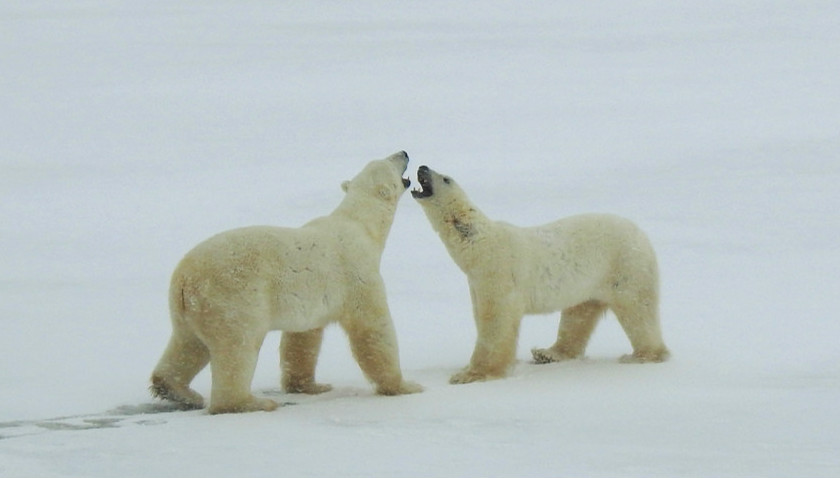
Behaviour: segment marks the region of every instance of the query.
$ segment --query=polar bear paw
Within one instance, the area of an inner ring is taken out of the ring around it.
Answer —
[[[284,389],[285,393],[299,393],[311,395],[315,395],[327,392],[332,390],[332,386],[328,384],[322,384],[311,381],[305,381],[307,382],[289,383],[285,384]]]
[[[152,378],[152,384],[149,388],[152,395],[158,398],[175,402],[181,408],[185,410],[196,409],[200,409],[204,407],[204,401],[201,395],[187,386],[174,386],[161,376],[155,375]]]
[[[489,379],[495,378],[483,372],[480,372],[470,368],[467,368],[451,376],[449,383],[452,384],[465,384],[480,381],[485,381]]]
[[[237,413],[263,411],[271,411],[276,410],[279,406],[279,404],[271,399],[252,397],[247,400],[234,403],[228,403],[219,405],[211,403],[209,410],[209,414]]]
[[[389,396],[418,393],[424,390],[422,386],[416,383],[408,381],[402,381],[399,386],[395,388],[391,387],[377,386],[377,394]]]
[[[575,359],[577,357],[567,353],[551,348],[542,349],[534,348],[531,351],[535,364],[543,364],[555,362],[558,362]]]
[[[660,350],[644,351],[639,351],[632,354],[623,355],[619,361],[622,363],[658,363],[666,361],[670,357],[670,352],[666,349],[658,349]]]

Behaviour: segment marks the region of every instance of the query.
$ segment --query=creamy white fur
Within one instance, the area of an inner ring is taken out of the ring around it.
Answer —
[[[451,378],[451,383],[463,383],[505,376],[514,361],[520,321],[524,315],[562,311],[557,341],[548,349],[532,349],[535,362],[543,363],[581,357],[598,320],[608,308],[613,311],[631,342],[633,353],[622,358],[629,362],[657,362],[667,359],[668,351],[662,339],[658,311],[659,291],[657,263],[655,253],[646,235],[629,220],[614,215],[589,214],[570,217],[537,227],[520,227],[490,219],[477,208],[453,179],[422,166],[417,174],[423,189],[412,191],[453,259],[467,276],[478,337],[469,365]]]
[[[402,177],[409,159],[403,151],[382,160],[371,161],[357,176],[342,185],[346,197],[330,215],[318,218],[299,228],[260,226],[225,231],[197,245],[181,260],[173,274],[170,289],[170,304],[173,332],[169,343],[152,376],[152,394],[181,403],[186,407],[203,407],[203,398],[188,386],[196,374],[209,362],[212,370],[210,413],[238,412],[276,409],[275,401],[254,397],[250,389],[259,350],[268,330],[284,330],[280,351],[284,389],[289,392],[320,393],[331,387],[314,382],[314,374],[324,326],[337,321],[347,333],[356,360],[379,394],[391,395],[421,391],[421,386],[403,380],[399,363],[397,342],[379,269],[382,252],[394,217],[397,203],[409,184]]]

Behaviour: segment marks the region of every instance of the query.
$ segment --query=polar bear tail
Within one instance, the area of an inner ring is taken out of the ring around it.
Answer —
[[[184,278],[181,274],[176,274],[171,281],[169,293],[169,304],[171,317],[173,321],[178,320],[183,320],[186,309],[185,283]]]

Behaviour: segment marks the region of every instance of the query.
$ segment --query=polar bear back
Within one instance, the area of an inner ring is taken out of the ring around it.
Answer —
[[[231,230],[218,234],[199,244],[185,256],[173,274],[173,284],[181,280],[185,312],[197,312],[208,309],[229,310],[264,318],[264,327],[273,330],[301,331],[325,325],[336,318],[347,292],[346,261],[340,233],[341,225],[333,222],[335,230],[325,233],[317,223],[299,228],[256,226]]]
[[[528,299],[531,313],[543,313],[567,307],[591,299],[608,301],[611,295],[621,283],[658,283],[658,276],[655,254],[648,238],[633,222],[618,216],[607,214],[584,214],[561,219],[557,221],[536,227],[517,228],[519,258],[514,265],[516,278],[520,283],[533,285],[525,289],[530,291],[531,295]],[[643,281],[636,277],[639,273],[646,275]]]

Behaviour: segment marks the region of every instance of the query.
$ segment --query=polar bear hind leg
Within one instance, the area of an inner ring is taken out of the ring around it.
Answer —
[[[192,409],[203,408],[204,404],[202,396],[189,387],[190,382],[208,363],[210,359],[209,351],[202,341],[192,332],[181,327],[175,327],[165,351],[152,374],[150,391],[155,397],[172,401],[182,405],[186,409]]]
[[[322,341],[324,328],[319,328],[303,332],[284,332],[281,339],[280,350],[280,361],[282,369],[282,386],[285,392],[290,393],[319,394],[332,390],[331,386],[327,384],[320,384],[315,382],[315,370]]]
[[[531,350],[535,363],[541,364],[578,358],[582,356],[598,321],[604,314],[608,305],[599,301],[591,300],[563,310],[561,314],[561,319],[556,342],[550,348],[544,349],[535,348]]]
[[[251,385],[256,367],[260,348],[267,332],[253,332],[237,331],[231,329],[213,336],[212,340],[208,344],[211,358],[210,362],[212,381],[210,405],[208,410],[210,414],[249,412],[256,411],[273,411],[279,406],[274,400],[257,398],[251,392]]]
[[[625,301],[620,301],[609,305],[631,343],[633,350],[632,354],[622,356],[620,362],[627,363],[663,362],[668,359],[670,354],[664,343],[662,336],[658,311],[658,298],[655,292],[643,292],[638,295],[631,296]]]

